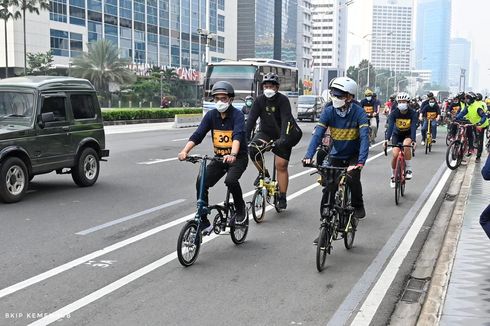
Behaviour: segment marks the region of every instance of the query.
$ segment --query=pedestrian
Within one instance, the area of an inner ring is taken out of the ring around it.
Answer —
[[[482,213],[480,217],[480,223],[483,229],[489,238],[490,240],[490,205],[488,205],[484,211]],[[483,168],[481,172],[484,179],[488,181],[490,181],[490,155],[488,155],[485,166]]]

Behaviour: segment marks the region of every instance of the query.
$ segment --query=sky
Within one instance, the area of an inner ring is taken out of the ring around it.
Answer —
[[[472,47],[470,63],[470,86],[476,86],[475,90],[480,91],[484,89],[490,89],[490,23],[487,18],[490,14],[490,0],[452,0],[451,37],[461,37],[467,39],[472,43]],[[362,40],[362,37],[371,31],[363,31],[359,20],[363,18],[363,9],[368,6],[370,1],[362,0],[356,0],[348,7],[347,66],[353,65],[358,63],[359,57],[363,58],[367,58],[368,52],[368,42]],[[479,67],[476,85],[472,85],[474,80],[472,73],[474,73],[474,62],[477,62]],[[414,7],[419,0],[414,0]]]

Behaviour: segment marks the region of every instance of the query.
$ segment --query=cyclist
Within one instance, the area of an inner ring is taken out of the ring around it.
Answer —
[[[379,129],[379,122],[380,120],[379,115],[381,106],[381,102],[378,100],[377,95],[377,94],[373,92],[373,95],[372,95],[374,102],[376,112],[378,112],[378,114],[376,116],[376,127],[378,131]],[[377,137],[377,132],[376,135]]]
[[[476,160],[479,163],[483,149],[483,144],[484,136],[486,129],[489,125],[489,120],[480,104],[476,102],[477,96],[472,92],[466,93],[466,102],[467,106],[457,115],[456,119],[458,120],[467,119],[476,128],[467,128],[467,134],[469,146],[469,155],[474,154],[474,133],[476,133],[478,144]]]
[[[447,110],[451,120],[452,121],[450,127],[450,135],[451,139],[455,139],[457,132],[457,126],[454,122],[455,119],[458,113],[465,107],[465,103],[461,99],[462,95],[464,98],[464,92],[461,92],[455,97],[453,99]]]
[[[432,143],[436,143],[437,129],[437,121],[439,121],[441,112],[438,104],[431,91],[428,95],[428,99],[422,105],[419,115],[419,119],[422,123],[423,120],[422,130],[421,128],[422,138],[421,145],[424,146],[426,139],[428,127],[428,122],[430,118],[431,122]]]
[[[327,162],[318,162],[318,164],[327,164],[336,167],[348,167],[348,173],[350,176],[347,181],[351,190],[352,198],[352,205],[354,209],[354,217],[360,219],[366,216],[363,199],[361,180],[360,182],[361,171],[367,159],[369,150],[369,142],[368,119],[364,110],[358,105],[353,102],[354,96],[357,91],[357,85],[355,81],[347,77],[336,77],[330,85],[330,95],[332,99],[332,105],[325,108],[322,113],[302,163],[307,165],[312,163],[312,159],[326,129],[330,128],[332,142],[332,146],[329,157]]]
[[[275,155],[275,164],[277,172],[277,177],[279,189],[278,208],[282,210],[286,209],[287,205],[286,195],[287,191],[289,178],[288,171],[288,165],[292,149],[301,139],[302,133],[292,115],[289,99],[284,95],[278,92],[280,85],[278,74],[272,73],[265,74],[262,82],[263,90],[263,94],[258,96],[249,114],[246,126],[246,133],[249,138],[257,120],[260,116],[260,129],[255,135],[251,142],[260,147],[274,139],[274,146],[272,151]],[[256,159],[259,157],[256,146],[251,146],[249,155],[259,172],[264,171],[263,162]],[[258,184],[260,178],[260,174],[255,181],[254,185]],[[265,169],[265,177],[269,176],[268,171]]]
[[[418,115],[420,108],[420,106],[416,98],[412,98],[408,104],[409,108],[416,112]]]
[[[395,145],[399,144],[416,146],[417,113],[412,109],[408,105],[410,98],[409,94],[402,92],[397,95],[398,105],[392,112],[388,118],[388,128],[385,137],[384,147],[386,148],[390,139],[392,140],[392,144]],[[407,147],[408,148],[404,148],[404,152],[406,164],[406,170],[405,179],[410,180],[413,176],[413,172],[411,164],[411,160],[412,156],[411,149]],[[395,182],[394,178],[396,162],[400,149],[395,147],[393,150],[393,154],[391,164],[392,172],[390,184],[391,189],[395,187]]]
[[[365,94],[364,92],[365,98],[360,102],[360,106],[363,108],[367,115],[369,124],[370,127],[373,128],[374,136],[372,140],[373,144],[376,137],[377,132],[377,128],[373,127],[378,125],[376,119],[378,115],[378,109],[376,105],[376,101],[373,97],[373,93],[370,89],[366,89]]]
[[[245,104],[242,108],[241,110],[245,117],[245,121],[247,120],[248,116],[249,113],[252,107],[253,103],[253,97],[249,95],[249,96],[246,97],[244,103]]]
[[[391,112],[391,108],[392,110],[393,105],[396,105],[396,94],[395,96],[394,94],[390,96],[388,101],[386,103],[385,101],[384,115],[389,115]]]
[[[222,158],[222,161],[211,161],[208,165],[205,185],[204,202],[208,205],[208,189],[212,187],[226,174],[225,183],[232,195],[236,209],[235,220],[242,221],[245,216],[245,205],[239,180],[246,169],[248,161],[245,130],[243,113],[232,105],[235,94],[233,86],[229,83],[225,81],[218,81],[213,85],[211,93],[215,102],[216,109],[211,110],[206,113],[197,129],[190,137],[188,142],[178,155],[178,159],[182,161],[186,159],[189,153],[196,145],[200,144],[208,132],[211,130],[215,156]],[[201,217],[201,230],[206,234],[212,230],[212,226],[206,215]],[[199,193],[199,180],[197,180],[196,186]]]
[[[486,111],[487,113],[487,107],[484,101],[483,102],[483,97],[481,93],[476,93],[476,99],[475,103],[476,102],[481,106],[485,113]]]

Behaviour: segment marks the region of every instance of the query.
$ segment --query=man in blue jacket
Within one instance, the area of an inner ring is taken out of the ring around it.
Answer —
[[[490,240],[490,205],[488,205],[486,209],[483,212],[480,217],[480,223],[485,232],[489,238]],[[481,172],[484,179],[488,181],[490,181],[490,154],[487,158],[486,163]]]

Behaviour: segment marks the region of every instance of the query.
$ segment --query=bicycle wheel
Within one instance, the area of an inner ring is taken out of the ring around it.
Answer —
[[[395,202],[398,206],[401,195],[401,168],[400,164],[397,163],[395,174]]]
[[[201,236],[198,230],[198,226],[195,220],[191,220],[186,223],[179,234],[177,246],[177,251],[178,259],[181,264],[186,267],[191,266],[196,260],[198,256],[200,248],[201,242]]]
[[[451,136],[449,132],[448,133],[446,136],[446,140],[444,141],[446,141],[446,145],[449,146],[451,142]]]
[[[346,214],[345,218],[347,222],[346,223],[344,231],[344,242],[345,248],[349,250],[353,247],[357,224],[357,222],[353,216],[353,211],[346,210],[344,213]],[[351,192],[349,188],[345,186],[343,205],[344,208],[347,208],[351,206]]]
[[[230,235],[233,242],[237,245],[238,245],[244,242],[248,234],[249,222],[248,210],[246,210],[246,214],[244,220],[242,221],[237,222],[234,217],[231,218],[230,223]]]
[[[427,135],[425,146],[425,154],[428,154],[430,145],[431,143],[431,138],[428,136]]]
[[[263,220],[265,213],[266,203],[266,199],[263,194],[262,189],[258,188],[255,192],[252,199],[252,215],[256,223],[261,223]]]
[[[446,163],[449,169],[454,170],[458,167],[460,163],[459,158],[461,150],[461,143],[458,141],[453,141],[449,146],[446,151]]]
[[[331,233],[328,226],[324,224],[320,227],[320,231],[318,240],[316,256],[316,261],[317,269],[320,273],[324,268],[327,254],[329,251],[331,240]]]
[[[400,168],[400,195],[403,197],[405,194],[405,188],[406,182],[405,175],[406,171],[401,171],[401,166]],[[403,174],[403,178],[401,177]]]

